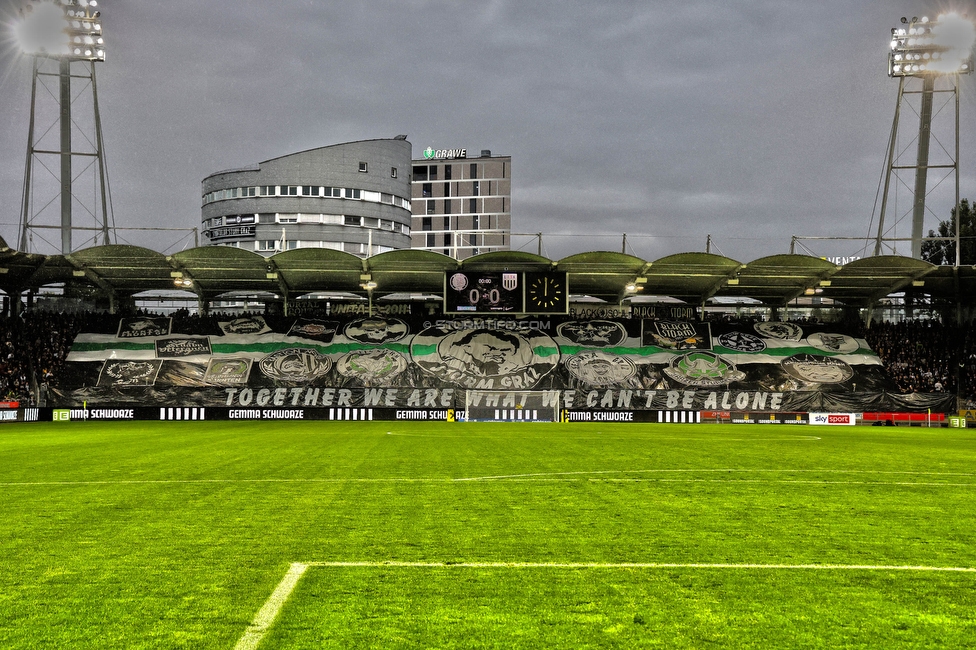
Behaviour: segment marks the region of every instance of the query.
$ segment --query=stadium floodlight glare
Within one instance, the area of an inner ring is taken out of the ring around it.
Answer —
[[[955,74],[970,74],[973,70],[973,46],[976,41],[976,28],[972,21],[955,12],[940,15],[934,22],[927,17],[902,19],[903,26],[891,29],[891,36],[889,60],[889,77],[927,76]]]
[[[95,10],[98,3],[94,0],[33,0],[21,11],[21,18],[15,23],[14,30],[23,53],[33,56],[83,61],[105,61],[105,50],[99,11]]]

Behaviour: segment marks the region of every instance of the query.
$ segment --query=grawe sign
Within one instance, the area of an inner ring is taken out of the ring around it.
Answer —
[[[423,151],[424,158],[429,160],[434,159],[449,159],[466,158],[466,148],[456,149],[436,149],[429,147]]]

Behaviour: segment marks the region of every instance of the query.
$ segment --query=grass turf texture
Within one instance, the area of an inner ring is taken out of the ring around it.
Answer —
[[[969,430],[717,425],[482,424],[326,422],[83,423],[7,425],[0,429],[0,647],[147,648],[233,648],[293,562],[676,563],[890,565],[976,568],[976,435]],[[259,647],[327,647],[967,647],[976,636],[976,573],[841,569],[310,566]]]

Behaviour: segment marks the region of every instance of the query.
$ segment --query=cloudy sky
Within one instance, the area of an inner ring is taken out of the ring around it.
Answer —
[[[621,250],[621,233],[628,233],[628,252],[651,260],[676,252],[704,250],[710,234],[713,251],[743,261],[789,250],[791,237],[864,237],[877,229],[876,201],[894,115],[898,82],[887,77],[888,32],[904,16],[935,15],[954,6],[922,0],[685,0],[677,3],[648,0],[377,0],[345,3],[299,0],[225,2],[100,0],[108,58],[96,71],[116,226],[191,228],[200,224],[200,181],[211,173],[318,146],[407,133],[417,157],[425,147],[483,149],[513,157],[513,233],[543,233],[543,253],[554,259],[585,250]],[[30,104],[31,61],[18,55],[5,27],[0,54],[0,236],[13,245],[17,237]],[[976,81],[971,75],[962,81],[961,196],[976,197]],[[183,232],[119,231],[119,240],[170,252],[192,244]],[[910,236],[911,176],[887,209],[891,236]],[[949,216],[954,190],[951,176],[932,193],[926,231]],[[804,240],[808,251],[817,255],[859,255],[864,241]],[[897,145],[913,164],[918,121],[907,105]],[[0,0],[0,20],[9,25],[21,1]],[[952,103],[936,99],[937,120],[952,124]],[[951,126],[938,133],[933,147],[954,147]],[[522,236],[515,244],[535,253],[536,241]],[[930,187],[945,175],[933,172]]]

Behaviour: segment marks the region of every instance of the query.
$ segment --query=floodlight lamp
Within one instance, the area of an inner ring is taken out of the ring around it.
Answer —
[[[935,21],[929,21],[928,17],[922,17],[920,26],[916,26],[918,18],[913,18],[909,29],[895,28],[891,30],[891,51],[889,55],[889,76],[913,76],[970,73],[972,69],[973,44],[976,40],[976,25],[953,11],[939,16]],[[902,61],[932,62],[905,65]]]
[[[86,9],[78,8],[94,6],[89,0],[82,2],[78,0],[29,0],[20,20],[15,24],[14,29],[22,52],[27,55],[54,58],[67,57],[73,59],[104,60],[104,48],[78,47],[86,45],[101,45],[101,27],[99,23],[94,23]]]

